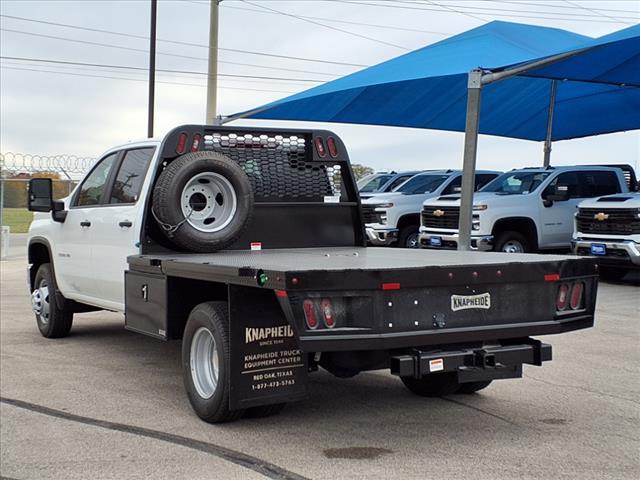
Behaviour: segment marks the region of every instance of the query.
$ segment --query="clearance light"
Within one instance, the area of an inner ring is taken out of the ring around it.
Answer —
[[[305,316],[306,323],[309,329],[316,329],[319,323],[316,316],[315,312],[315,308],[312,300],[306,299],[303,303],[303,308]]]
[[[329,299],[323,299],[321,302],[321,308],[324,319],[325,326],[328,328],[333,328],[335,325],[335,319],[334,314],[333,307]]]
[[[334,158],[338,156],[337,144],[336,143],[335,139],[332,137],[328,137],[327,140],[327,146],[330,156]]]
[[[190,151],[193,152],[199,151],[198,150],[202,139],[202,135],[199,133],[195,133],[193,137],[192,143]]]
[[[556,305],[557,311],[565,311],[568,305],[569,289],[569,284],[563,284],[559,287],[557,296]]]
[[[582,304],[583,295],[584,289],[584,282],[576,282],[573,286],[570,297],[570,308],[573,310],[577,310],[581,308]]]
[[[327,152],[325,148],[324,141],[322,137],[316,137],[315,140],[315,145],[317,153],[319,157],[323,158],[326,156]]]
[[[184,154],[186,152],[187,134],[186,132],[181,132],[178,138],[178,142],[176,148],[176,153],[180,155]]]

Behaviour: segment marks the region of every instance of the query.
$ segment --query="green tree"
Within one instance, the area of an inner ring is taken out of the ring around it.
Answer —
[[[351,165],[356,181],[362,178],[367,175],[374,173],[375,170],[371,167],[363,165],[357,164],[353,164]]]

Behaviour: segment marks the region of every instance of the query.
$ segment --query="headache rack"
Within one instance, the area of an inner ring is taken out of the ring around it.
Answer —
[[[244,234],[230,249],[248,249],[251,243],[260,242],[263,249],[275,248],[331,246],[363,246],[365,241],[357,188],[345,146],[336,134],[325,130],[270,129],[224,126],[186,125],[176,128],[167,134],[161,146],[161,161],[155,175],[156,180],[165,165],[188,152],[203,151],[219,152],[238,164],[246,173],[252,185],[254,194],[254,215]],[[157,251],[158,241],[151,221],[146,223],[143,253]]]

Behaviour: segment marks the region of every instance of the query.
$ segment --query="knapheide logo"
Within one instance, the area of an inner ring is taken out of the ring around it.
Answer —
[[[294,333],[292,327],[289,325],[280,325],[282,326],[257,328],[249,327],[245,328],[245,344],[263,340],[282,338],[293,337]]]
[[[451,311],[457,311],[467,309],[491,309],[491,302],[490,293],[485,293],[467,296],[461,295],[451,295]]]

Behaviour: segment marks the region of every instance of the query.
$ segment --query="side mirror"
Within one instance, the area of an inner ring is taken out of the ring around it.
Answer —
[[[28,194],[28,210],[38,212],[47,212],[52,211],[53,206],[52,187],[52,183],[51,179],[45,178],[34,178],[29,181]]]
[[[545,192],[546,194],[543,198],[548,201],[554,202],[559,201],[568,201],[570,197],[569,186],[560,184],[555,186],[555,189]]]

